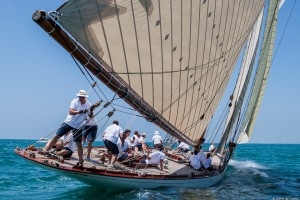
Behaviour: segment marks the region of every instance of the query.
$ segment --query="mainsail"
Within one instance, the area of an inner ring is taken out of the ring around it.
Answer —
[[[261,55],[260,54],[258,70],[256,76],[252,94],[247,111],[246,112],[244,120],[242,124],[242,132],[238,140],[239,143],[244,143],[248,142],[252,133],[255,121],[262,101],[264,94],[269,73],[271,65],[275,39],[276,30],[278,14],[279,5],[279,1],[271,1],[269,6],[269,10],[267,18],[263,40]]]
[[[49,13],[36,13],[33,17],[42,27],[99,79],[140,113],[170,134],[194,146],[199,144],[224,92],[239,55],[245,42],[257,20],[264,5],[264,0],[247,1],[243,0],[201,1],[191,0],[187,1],[179,0],[165,1],[155,0],[69,0],[56,11]],[[41,15],[46,15],[49,20],[43,21],[39,20]]]

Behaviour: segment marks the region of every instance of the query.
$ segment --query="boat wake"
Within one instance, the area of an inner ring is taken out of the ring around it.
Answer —
[[[228,165],[231,166],[240,172],[249,173],[249,172],[254,175],[258,175],[262,177],[268,178],[269,177],[266,172],[262,171],[265,170],[269,169],[268,168],[257,163],[253,161],[249,160],[244,161],[230,160]]]

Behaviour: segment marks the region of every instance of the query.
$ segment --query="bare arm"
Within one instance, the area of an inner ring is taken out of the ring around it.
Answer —
[[[70,108],[69,113],[71,115],[75,115],[79,114],[79,111],[74,110],[76,109]]]

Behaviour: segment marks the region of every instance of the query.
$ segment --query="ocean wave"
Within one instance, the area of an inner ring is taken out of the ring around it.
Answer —
[[[267,173],[262,170],[266,170],[270,169],[253,161],[249,160],[242,161],[234,160],[230,160],[228,164],[240,172],[244,172],[247,173],[251,172],[254,175],[258,175],[265,178],[269,177]]]

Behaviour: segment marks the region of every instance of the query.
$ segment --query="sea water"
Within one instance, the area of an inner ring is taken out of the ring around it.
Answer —
[[[211,187],[203,189],[192,189],[168,187],[164,187],[153,189],[137,189],[118,191],[112,190],[106,190],[100,187],[94,187],[86,185],[80,182],[57,173],[46,170],[16,155],[13,150],[17,147],[23,148],[35,142],[30,140],[0,140],[0,199],[28,199],[32,200],[37,199],[43,200],[50,199],[85,199],[89,200],[94,199],[148,199],[152,200],[159,199],[185,200],[196,199],[243,199],[247,200],[252,199],[300,200],[300,144],[248,144],[238,145],[233,157],[229,164],[224,177],[219,183]]]

